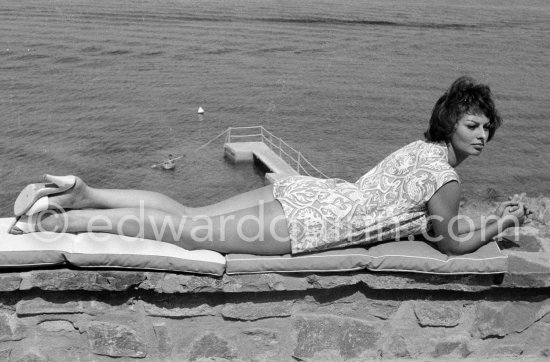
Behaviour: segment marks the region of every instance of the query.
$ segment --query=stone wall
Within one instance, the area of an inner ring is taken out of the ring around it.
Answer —
[[[151,272],[78,270],[60,269],[0,274],[0,361],[97,361],[124,360],[175,361],[227,360],[242,361],[329,361],[412,358],[425,360],[447,358],[511,358],[515,357],[550,358],[550,277],[538,273],[539,287],[516,284],[517,278],[486,276],[428,276],[415,274],[349,273],[322,275],[286,275],[272,274],[213,277]]]

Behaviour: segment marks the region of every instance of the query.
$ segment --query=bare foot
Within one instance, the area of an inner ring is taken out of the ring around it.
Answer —
[[[88,192],[89,186],[79,177],[75,176],[76,180],[75,185],[68,190],[58,194],[52,195],[49,197],[48,201],[51,209],[65,210],[66,209],[79,209],[87,207],[88,199]],[[46,182],[52,182],[49,175],[44,175],[43,177]]]

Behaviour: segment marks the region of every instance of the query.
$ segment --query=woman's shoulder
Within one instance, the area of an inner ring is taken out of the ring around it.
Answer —
[[[448,164],[448,149],[445,143],[439,142],[431,142],[423,140],[418,140],[407,145],[403,149],[417,154],[420,160],[424,160],[433,162],[438,160]]]
[[[425,150],[446,150],[447,148],[445,143],[441,142],[432,142],[424,140],[419,140],[412,142],[402,148],[411,148]]]
[[[406,145],[398,149],[388,156],[388,158],[413,157],[415,158],[419,156],[422,158],[425,157],[430,157],[434,156],[439,157],[447,157],[447,149],[445,145],[440,143],[435,143],[429,142],[422,140],[417,140]]]
[[[460,183],[460,179],[458,174],[454,168],[448,163],[448,149],[446,144],[441,142],[437,142],[420,141],[422,151],[418,155],[419,168],[434,174],[439,180],[440,186],[449,181],[456,181]]]
[[[458,175],[453,167],[448,163],[448,149],[445,143],[437,142],[431,142],[422,140],[418,140],[411,143],[402,148],[400,153],[397,157],[400,158],[405,158],[409,160],[409,163],[414,164],[414,169],[435,172],[445,172],[451,174],[454,178],[458,180]]]

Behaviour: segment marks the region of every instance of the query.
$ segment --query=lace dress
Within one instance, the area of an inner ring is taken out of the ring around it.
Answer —
[[[288,224],[292,249],[292,253],[310,252],[356,245],[364,245],[385,240],[393,240],[425,232],[429,227],[427,203],[436,191],[447,182],[459,180],[457,173],[449,164],[447,158],[447,148],[445,144],[416,141],[394,152],[354,183],[347,182],[339,179],[321,179],[305,176],[290,176],[274,183],[274,196],[282,205]]]

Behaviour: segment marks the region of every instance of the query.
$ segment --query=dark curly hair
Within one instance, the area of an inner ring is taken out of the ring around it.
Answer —
[[[455,80],[451,86],[437,101],[432,111],[428,129],[424,134],[427,141],[433,142],[450,141],[455,129],[457,122],[466,114],[485,115],[489,120],[489,131],[488,142],[492,139],[496,131],[502,125],[502,120],[498,112],[495,107],[490,88],[487,85],[478,83],[470,77],[466,76],[462,76]]]

